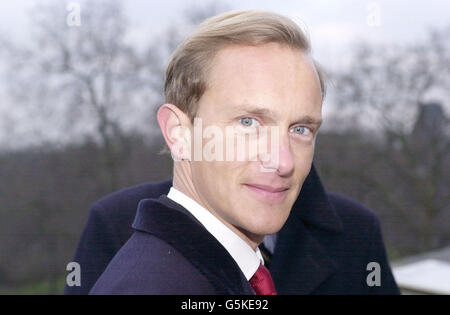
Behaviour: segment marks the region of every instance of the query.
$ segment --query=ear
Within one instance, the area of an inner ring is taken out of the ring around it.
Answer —
[[[189,119],[185,113],[181,111],[178,107],[172,104],[164,104],[158,109],[157,116],[158,123],[166,143],[172,153],[172,157],[175,161],[186,160],[190,160],[191,156],[190,151],[191,140],[190,135],[190,128],[191,124]]]

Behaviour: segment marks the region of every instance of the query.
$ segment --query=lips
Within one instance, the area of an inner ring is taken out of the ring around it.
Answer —
[[[284,191],[288,189],[288,187],[282,186],[276,187],[265,185],[251,184],[247,184],[247,186],[255,187],[255,188],[266,191],[273,193],[278,192]]]
[[[273,186],[257,184],[246,184],[243,186],[245,186],[254,194],[261,198],[273,201],[278,201],[283,199],[287,193],[287,190],[290,188],[286,186]]]

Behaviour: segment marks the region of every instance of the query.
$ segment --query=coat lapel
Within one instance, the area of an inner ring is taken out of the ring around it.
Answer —
[[[286,223],[278,234],[277,242],[271,262],[270,269],[279,294],[309,294],[336,271],[337,266],[318,239],[313,236],[318,233],[333,233],[337,234],[342,232],[342,224],[333,206],[329,201],[313,164],[311,170],[304,183],[299,196]]]
[[[207,277],[216,290],[218,294],[227,294],[250,295],[255,294],[249,283],[239,268],[237,264],[227,251],[187,210],[162,194],[158,199],[144,199],[139,203],[136,217],[132,227],[136,230],[149,233],[165,241],[177,250],[197,268],[203,275]]]

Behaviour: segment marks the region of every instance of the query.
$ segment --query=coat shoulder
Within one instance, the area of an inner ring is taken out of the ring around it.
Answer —
[[[215,290],[205,276],[198,270],[182,255],[169,244],[162,240],[150,234],[136,231],[120,250],[119,250],[91,290],[89,294],[195,294],[215,294]]]
[[[355,200],[341,194],[333,192],[327,192],[328,199],[335,209],[337,214],[342,221],[344,225],[351,223],[355,223],[371,225],[379,225],[380,221],[378,215],[372,210]]]
[[[131,225],[135,217],[138,205],[141,200],[151,198],[156,198],[163,194],[165,194],[169,191],[171,184],[171,180],[160,182],[149,182],[126,188],[110,194],[100,199],[93,204],[90,210],[89,215],[88,224],[98,227],[98,231],[110,231],[109,236],[118,242],[120,248],[133,232]]]
[[[382,235],[379,217],[373,210],[352,199],[337,193],[328,193],[329,200],[333,205],[344,227],[343,242],[345,248],[350,249],[347,254],[341,256],[343,259],[340,266],[346,266],[345,278],[348,279],[349,274],[353,274],[355,270],[361,270],[362,277],[360,281],[355,281],[363,284],[362,288],[366,288],[367,291],[362,290],[353,292],[360,292],[364,294],[369,294],[396,295],[400,293],[392,273],[390,266]],[[378,266],[377,270],[381,271],[379,277],[380,281],[377,286],[367,287],[367,277],[371,269],[367,269],[370,263],[376,262]],[[359,259],[354,259],[357,252]]]
[[[109,216],[111,211],[118,210],[123,211],[123,208],[130,208],[135,211],[136,207],[140,200],[150,198],[156,198],[168,192],[171,185],[170,179],[165,181],[157,182],[148,182],[125,188],[107,195],[96,201],[92,207],[93,211],[100,215],[107,213]]]

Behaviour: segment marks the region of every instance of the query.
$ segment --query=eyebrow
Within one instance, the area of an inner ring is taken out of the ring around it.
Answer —
[[[269,109],[255,105],[247,104],[242,104],[237,106],[233,106],[233,110],[238,111],[242,111],[253,115],[262,117],[266,117],[272,120],[276,120],[277,114],[273,111]],[[322,123],[322,119],[313,117],[309,115],[301,116],[298,120],[295,120],[296,123],[315,125],[319,128]]]

